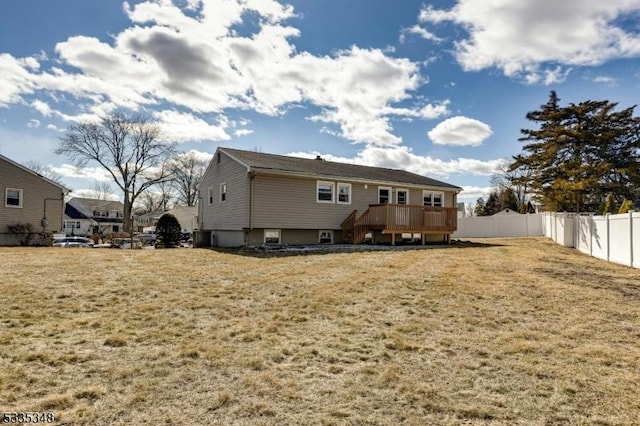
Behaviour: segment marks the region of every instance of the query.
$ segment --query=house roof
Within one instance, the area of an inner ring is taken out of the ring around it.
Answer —
[[[198,208],[196,207],[179,206],[164,213],[165,214],[171,214],[176,217],[181,226],[182,230],[192,230],[197,227],[197,220]]]
[[[38,173],[19,163],[12,160],[7,157],[0,154],[0,159],[3,160],[12,165],[45,181],[61,189],[65,195],[72,191],[63,185],[43,176]]]
[[[144,213],[135,217],[138,221],[146,220],[151,219],[158,219],[167,211],[158,210],[157,211],[153,211]]]
[[[244,165],[252,171],[288,174],[292,173],[319,177],[336,178],[351,178],[382,182],[390,182],[447,188],[458,190],[463,188],[437,180],[403,170],[366,166],[315,159],[309,159],[234,149],[233,148],[218,148]]]
[[[85,198],[72,198],[66,204],[71,206],[78,212],[88,218],[94,217],[93,212],[97,210],[103,212],[114,211],[123,212],[124,208],[123,203],[119,201],[102,200]]]

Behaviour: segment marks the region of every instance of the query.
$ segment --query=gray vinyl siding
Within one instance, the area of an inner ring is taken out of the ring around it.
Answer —
[[[400,185],[382,185],[367,183],[353,182],[348,179],[331,180],[276,176],[257,175],[253,183],[253,219],[252,223],[254,228],[338,230],[344,219],[356,208],[361,215],[372,204],[378,204],[378,186],[388,186],[392,188],[392,202],[395,203],[396,189],[409,189],[409,204],[414,205],[423,205],[422,188],[410,188]],[[337,183],[351,183],[352,201],[350,205],[334,203],[317,203],[317,185],[318,181],[334,182],[334,198],[336,197]],[[455,194],[451,192],[439,191],[445,192],[444,207],[453,207]]]
[[[259,176],[254,179],[253,228],[321,229],[339,229],[342,221],[355,209],[364,212],[368,205],[375,202],[375,192],[369,184],[369,189],[365,190],[362,184],[352,183],[352,201],[351,205],[333,203],[329,204],[316,202],[317,179],[292,178],[273,176]],[[347,179],[339,182],[350,183]],[[334,187],[334,198],[336,189]]]
[[[238,247],[246,245],[245,242],[245,231],[240,230],[236,231],[213,231],[211,234],[211,238],[210,245],[220,247]]]
[[[0,243],[8,243],[14,239],[7,235],[8,231],[7,226],[19,222],[32,224],[36,230],[43,231],[42,220],[45,216],[45,208],[48,225],[44,230],[53,232],[62,231],[63,205],[63,192],[61,188],[0,158]],[[22,189],[22,208],[5,207],[5,200],[6,188]]]
[[[201,199],[201,230],[240,230],[249,226],[249,175],[246,167],[221,152],[219,163],[215,155],[199,187]],[[226,201],[220,202],[220,186],[223,182],[227,185]],[[213,188],[213,203],[209,205],[209,188]]]

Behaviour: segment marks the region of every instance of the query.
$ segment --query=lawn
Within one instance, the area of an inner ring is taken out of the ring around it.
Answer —
[[[192,424],[248,425],[295,424],[419,425],[426,424],[640,425],[640,270],[602,262],[541,238],[475,240],[475,244],[445,246],[407,251],[318,254],[265,258],[199,249],[147,250],[0,248],[1,293],[0,316],[0,409],[4,412],[54,412],[57,424],[87,425]]]

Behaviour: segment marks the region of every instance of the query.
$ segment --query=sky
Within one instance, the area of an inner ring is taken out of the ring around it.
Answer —
[[[97,181],[109,181],[106,172],[93,163],[78,171],[69,159],[55,154],[59,139],[70,125],[118,111],[140,113],[159,123],[166,138],[177,143],[180,151],[194,151],[203,158],[210,158],[218,146],[309,157],[319,154],[328,160],[403,169],[463,187],[458,201],[472,202],[489,194],[491,174],[521,151],[520,129],[536,126],[525,119],[526,113],[547,102],[551,90],[556,90],[563,104],[606,99],[626,108],[636,104],[640,90],[640,0],[581,0],[578,8],[575,2],[552,0],[314,0],[160,0],[154,1],[0,0],[0,153],[18,162],[36,161],[53,169],[76,196],[88,195]]]

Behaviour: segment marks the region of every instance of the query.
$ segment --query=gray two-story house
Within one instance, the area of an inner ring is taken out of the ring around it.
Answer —
[[[15,235],[10,233],[8,227],[19,223],[30,223],[35,231],[41,231],[58,232],[62,229],[64,208],[64,196],[71,190],[0,154],[0,190],[4,199],[0,202],[0,245],[18,245],[19,242]]]
[[[460,187],[402,170],[363,166],[315,159],[304,159],[221,147],[217,149],[200,185],[199,244],[224,247],[269,244],[363,243],[368,236],[375,242],[395,243],[403,235],[417,235],[423,242],[448,241],[457,224],[457,194],[461,191]]]

